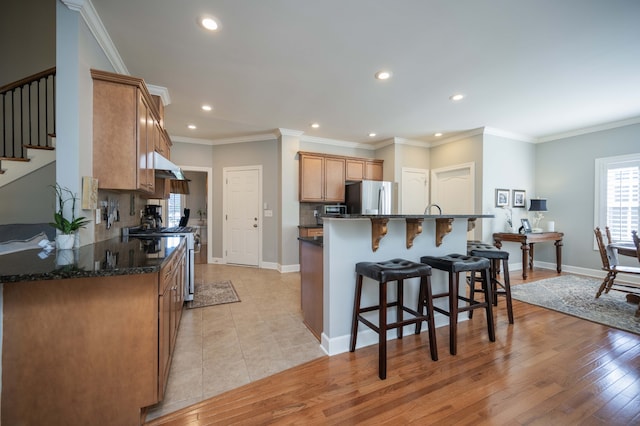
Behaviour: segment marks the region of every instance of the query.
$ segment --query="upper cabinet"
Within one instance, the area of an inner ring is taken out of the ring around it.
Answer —
[[[351,157],[345,157],[346,181],[353,181],[370,180],[383,181],[383,160],[355,158]]]
[[[300,152],[299,195],[299,200],[309,202],[344,202],[345,196],[345,163],[343,158],[327,157],[319,154]]]
[[[377,180],[381,181],[383,174],[383,160],[327,155],[319,153],[299,152],[300,157],[299,186],[299,202],[345,202],[345,181]]]
[[[98,179],[98,188],[120,190],[137,190],[149,194],[155,193],[155,176],[153,160],[153,153],[159,147],[158,151],[167,146],[165,132],[161,125],[160,116],[155,103],[142,79],[103,71],[91,70],[93,81],[93,176]]]

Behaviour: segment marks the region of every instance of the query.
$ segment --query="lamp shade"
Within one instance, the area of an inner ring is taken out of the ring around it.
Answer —
[[[547,207],[546,204],[547,200],[545,199],[530,199],[530,206],[529,211],[547,211]]]

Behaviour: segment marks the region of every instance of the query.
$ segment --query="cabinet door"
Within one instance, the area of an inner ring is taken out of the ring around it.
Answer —
[[[138,93],[138,125],[137,148],[137,188],[147,192],[151,192],[153,186],[150,182],[150,176],[153,172],[152,156],[148,148],[149,144],[153,144],[153,127],[148,124],[153,121],[149,109],[140,93]]]
[[[383,179],[383,165],[382,161],[367,161],[365,165],[365,179],[371,180],[382,181]]]
[[[172,324],[171,322],[172,300],[172,294],[171,285],[166,285],[164,292],[159,298],[159,323],[158,372],[158,401],[164,400],[163,399],[166,388],[170,365]],[[165,284],[163,277],[165,272],[163,268],[160,274],[161,278],[161,286]],[[170,271],[168,279],[170,279]]]
[[[300,158],[299,183],[299,201],[316,202],[320,202],[324,200],[323,186],[324,178],[324,158],[320,156],[301,155]]]
[[[345,198],[345,160],[331,157],[327,157],[325,160],[325,170],[324,174],[325,178],[324,187],[324,201],[344,202]]]
[[[345,165],[346,181],[359,181],[363,180],[365,173],[365,161],[361,160],[347,158],[345,161]]]

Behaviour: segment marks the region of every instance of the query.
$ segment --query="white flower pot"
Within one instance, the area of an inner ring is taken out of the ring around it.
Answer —
[[[75,234],[60,234],[56,236],[56,245],[57,249],[64,250],[72,249],[74,247],[75,243]]]

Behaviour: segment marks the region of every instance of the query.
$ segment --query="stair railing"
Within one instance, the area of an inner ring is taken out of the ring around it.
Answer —
[[[27,161],[26,148],[30,147],[41,148],[50,148],[49,137],[55,136],[55,80],[56,68],[54,67],[1,87],[0,88],[0,159],[8,160]]]

